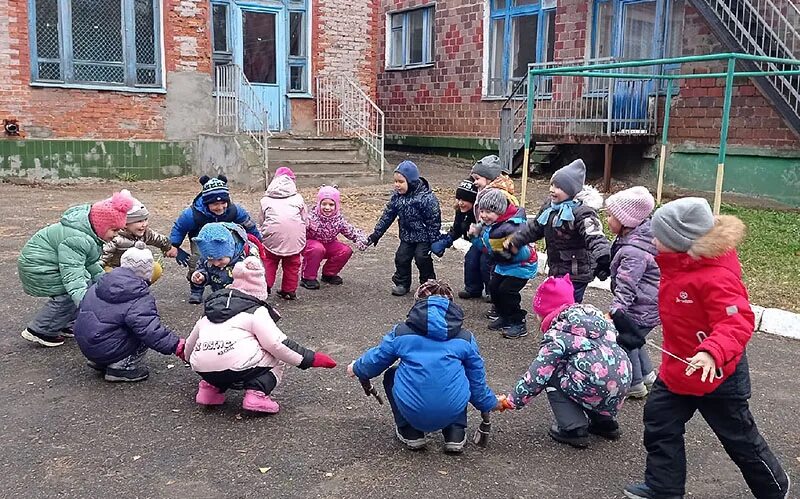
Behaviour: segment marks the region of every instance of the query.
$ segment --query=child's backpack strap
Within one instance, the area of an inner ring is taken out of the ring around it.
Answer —
[[[267,255],[266,250],[261,241],[258,237],[252,234],[247,233],[247,239],[249,243],[257,249],[259,257],[265,269],[267,265]],[[265,280],[266,278],[266,272],[265,274]]]

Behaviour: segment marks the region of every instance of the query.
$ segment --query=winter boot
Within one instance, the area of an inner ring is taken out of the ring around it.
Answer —
[[[391,289],[391,294],[394,296],[403,296],[407,294],[409,292],[409,288],[401,285],[396,285]]]
[[[626,396],[629,398],[638,399],[646,398],[648,394],[648,389],[644,383],[638,383],[638,384],[631,386]]]
[[[508,323],[503,317],[498,317],[494,320],[490,321],[487,327],[489,330],[496,331],[500,331],[508,327]]]
[[[615,420],[603,420],[595,422],[590,420],[588,427],[588,431],[589,433],[611,441],[618,440],[621,436],[619,425]]]
[[[396,426],[396,437],[411,450],[419,450],[425,447],[427,443],[424,432],[408,427],[403,430]]]
[[[42,335],[26,329],[21,332],[21,336],[28,341],[47,347],[55,347],[63,345],[65,339],[62,335],[50,336]]]
[[[280,291],[276,294],[280,297],[286,300],[296,300],[297,296],[295,292]]]
[[[467,439],[465,429],[460,427],[449,426],[441,430],[444,438],[444,452],[449,453],[458,454],[462,452]]]
[[[643,378],[643,384],[647,387],[648,391],[652,389],[652,387],[655,382],[657,378],[657,374],[655,370],[653,370]]]
[[[279,404],[273,400],[267,395],[262,392],[249,389],[245,391],[245,395],[242,404],[243,408],[250,411],[272,414],[278,413],[280,408]]]
[[[138,366],[133,369],[122,369],[106,368],[104,378],[107,382],[137,382],[146,380],[150,374],[146,366]]]
[[[560,429],[556,423],[554,423],[549,430],[549,436],[558,442],[566,444],[576,448],[584,448],[588,447],[588,434],[586,428],[580,428],[573,430],[566,431]]]
[[[461,299],[472,299],[481,298],[481,294],[476,295],[466,290],[460,290],[458,293],[458,297]]]
[[[668,496],[656,494],[646,483],[641,483],[639,484],[634,484],[626,486],[623,492],[627,498],[634,499],[683,499],[683,496],[673,495],[668,495]]]
[[[491,306],[489,310],[486,312],[485,317],[491,321],[497,320],[499,318],[499,314],[497,312],[495,307]]]
[[[217,388],[204,380],[201,380],[198,385],[198,389],[195,400],[198,405],[213,406],[224,404],[225,400],[225,393],[221,391]]]
[[[502,334],[504,338],[510,339],[521,338],[528,335],[528,331],[525,319],[520,322],[515,324],[511,324],[502,330]]]
[[[320,284],[318,280],[316,279],[301,279],[300,284],[303,287],[310,290],[315,290],[320,289]]]
[[[340,276],[336,275],[330,276],[323,275],[322,277],[322,281],[332,285],[341,285],[343,284],[343,280]]]

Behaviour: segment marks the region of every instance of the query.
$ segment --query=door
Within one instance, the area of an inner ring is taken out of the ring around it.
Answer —
[[[655,51],[657,18],[657,1],[622,2],[621,8],[618,52],[620,60],[631,60],[652,59]],[[654,79],[614,79],[613,111],[614,129],[637,130],[646,129],[649,97],[654,90]],[[634,72],[643,73],[658,68],[636,67]]]
[[[263,102],[269,113],[269,129],[278,131],[283,128],[286,91],[285,84],[286,80],[285,17],[285,10],[278,8],[241,6],[236,9],[239,15],[234,15],[234,21],[236,48],[234,57],[237,64],[239,64],[259,99]],[[245,124],[252,129],[259,129],[254,120],[250,119]]]

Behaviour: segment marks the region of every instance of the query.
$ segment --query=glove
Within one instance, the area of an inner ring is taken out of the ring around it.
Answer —
[[[336,362],[330,357],[326,354],[321,352],[315,352],[311,367],[320,368],[328,368],[328,369],[336,367]]]
[[[185,355],[184,357],[185,343],[185,339],[181,338],[180,338],[176,348],[175,355],[180,359],[185,362],[186,362]]]
[[[594,276],[601,280],[601,281],[605,281],[610,275],[610,257],[607,255],[603,255],[596,260],[596,266],[594,272]]]
[[[378,242],[380,238],[374,231],[372,234],[368,236],[367,241],[368,239],[368,245],[377,246]]]
[[[618,334],[617,339],[617,343],[627,352],[643,347],[645,343],[645,337],[641,335],[639,329],[633,321],[621,310],[616,310],[612,315],[612,319],[617,330]]]
[[[189,266],[190,258],[191,255],[181,248],[176,246],[177,250],[177,254],[175,258],[177,263],[182,266],[187,267]]]
[[[446,249],[452,245],[452,240],[449,236],[445,236],[431,244],[431,252],[435,255],[440,258],[444,255]]]

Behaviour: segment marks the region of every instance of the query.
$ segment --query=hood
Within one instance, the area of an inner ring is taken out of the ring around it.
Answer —
[[[606,336],[609,331],[615,331],[613,323],[605,317],[603,312],[591,305],[585,304],[574,304],[563,309],[553,320],[550,327],[564,333],[594,339],[598,339]]]
[[[149,291],[149,287],[146,281],[135,274],[132,269],[122,267],[115,268],[110,272],[102,275],[96,286],[96,293],[98,297],[105,302],[110,303],[123,303],[128,302],[146,295]]]
[[[204,308],[205,316],[213,323],[222,323],[234,317],[240,313],[245,312],[253,313],[259,307],[265,306],[265,303],[255,297],[235,289],[227,288],[216,291],[208,296],[204,304]]]
[[[486,188],[495,188],[499,189],[505,193],[509,203],[519,206],[521,204],[515,194],[515,188],[513,180],[507,175],[502,174],[498,177],[489,183]]]
[[[405,323],[414,330],[423,335],[438,341],[445,341],[458,335],[461,331],[463,320],[463,311],[459,306],[442,296],[435,295],[416,302],[410,311]]]
[[[295,182],[287,175],[281,175],[273,178],[273,179],[268,186],[265,193],[267,197],[276,198],[287,198],[297,194],[297,188]]]
[[[715,266],[724,268],[733,273],[737,278],[741,279],[742,275],[741,265],[736,250],[730,250],[730,251],[716,258],[696,258],[687,253],[659,253],[656,257],[656,261],[662,273],[662,278],[676,272],[695,270],[702,267],[706,267]]]
[[[603,196],[595,187],[588,185],[584,185],[582,190],[577,194],[574,199],[580,202],[584,205],[598,211],[603,207]]]
[[[334,217],[340,213],[340,192],[335,187],[329,186],[322,186],[317,195],[317,201],[316,208],[318,216],[324,217],[321,211],[321,202],[326,199],[329,199],[333,201],[335,205],[335,212],[329,217]]]
[[[89,213],[91,208],[91,204],[84,204],[82,205],[74,206],[66,210],[62,215],[60,222],[63,226],[77,230],[91,236],[98,244],[103,244],[104,242],[94,231],[89,220]]]
[[[741,220],[734,216],[726,215],[720,215],[715,218],[715,224],[710,231],[695,241],[687,253],[698,258],[717,258],[737,248],[744,237],[746,229],[745,225]]]
[[[634,246],[655,256],[658,252],[654,243],[654,237],[650,220],[645,220],[643,223],[636,227],[626,234],[617,238],[616,243],[622,246]]]
[[[417,182],[409,183],[409,190],[402,196],[406,196],[431,190],[428,181],[424,177],[420,177]],[[395,194],[398,194],[395,190]]]

